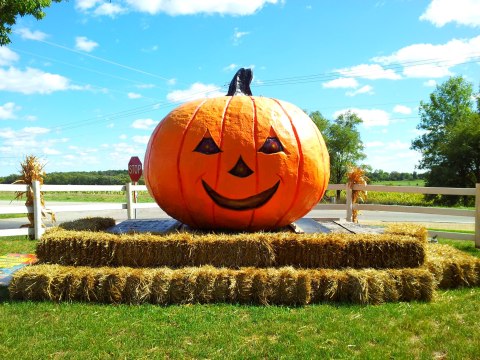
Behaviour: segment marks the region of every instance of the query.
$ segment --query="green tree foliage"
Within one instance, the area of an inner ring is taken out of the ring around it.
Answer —
[[[320,130],[325,140],[330,158],[330,169],[331,173],[330,180],[331,183],[346,183],[346,175],[349,165],[354,165],[358,166],[359,161],[365,159],[366,155],[363,153],[364,147],[357,127],[362,123],[362,119],[352,112],[347,112],[341,115],[332,122],[325,118],[320,112],[317,111],[310,114],[312,120]],[[339,191],[336,196],[339,197]]]
[[[15,25],[17,16],[33,15],[37,20],[44,18],[45,14],[43,9],[50,6],[52,2],[60,2],[63,0],[0,0],[0,46],[10,44],[10,35],[12,30],[12,26]]]
[[[473,102],[474,96],[473,85],[460,76],[451,78],[442,84],[437,86],[436,90],[431,94],[429,102],[420,102],[420,124],[416,127],[425,133],[412,141],[412,149],[419,151],[423,154],[418,168],[428,170],[425,177],[426,186],[469,187],[475,187],[476,182],[480,182],[480,114],[475,111]],[[449,196],[434,196],[435,200],[439,203],[452,205],[459,201],[459,197]],[[463,197],[463,202],[466,206],[471,199]],[[477,111],[479,110],[480,104],[477,102]]]

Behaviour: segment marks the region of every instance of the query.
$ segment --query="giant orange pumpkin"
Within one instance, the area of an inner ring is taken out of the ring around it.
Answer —
[[[271,98],[251,96],[249,85],[252,78],[251,69],[240,69],[230,85],[229,93],[225,96],[188,102],[171,111],[157,126],[150,139],[144,161],[144,174],[148,190],[161,208],[172,217],[194,228],[209,229],[228,229],[250,231],[265,229],[273,229],[287,225],[308,213],[322,197],[329,181],[329,157],[323,138],[316,126],[304,112],[292,104]]]

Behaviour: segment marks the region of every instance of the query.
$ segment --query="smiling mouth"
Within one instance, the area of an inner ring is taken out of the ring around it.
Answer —
[[[202,184],[205,190],[212,200],[219,206],[227,209],[236,210],[248,210],[257,208],[263,205],[270,200],[277,190],[279,186],[280,182],[279,180],[275,185],[268,189],[255,195],[241,199],[233,199],[225,197],[221,195],[214,190],[202,179]]]

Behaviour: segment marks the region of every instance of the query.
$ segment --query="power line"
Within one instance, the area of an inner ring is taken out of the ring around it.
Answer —
[[[123,111],[118,113],[113,114],[107,114],[99,118],[99,117],[90,118],[89,120],[79,121],[74,122],[67,125],[56,127],[56,130],[61,131],[67,131],[88,125],[92,124],[103,123],[108,121],[112,121],[112,118],[116,120],[127,118],[157,110],[176,106],[189,100],[194,100],[192,99],[198,98],[198,95],[207,95],[209,93],[221,90],[222,88],[218,87],[213,89],[192,94],[188,96],[178,100],[174,102],[161,102]]]
[[[144,84],[144,82],[114,75],[97,70],[90,68],[70,63],[42,55],[36,54],[29,51],[24,50],[12,47],[10,47],[12,50],[29,55],[35,57],[46,60],[50,61],[69,66],[75,68],[95,73],[106,76],[124,81],[131,82],[140,85]]]
[[[350,70],[341,69],[331,72],[299,76],[280,78],[277,79],[263,80],[258,84],[254,85],[258,87],[267,86],[277,86],[303,84],[314,82],[319,82],[337,79],[341,77],[363,78],[367,79],[378,73],[379,75],[385,70],[398,70],[404,68],[429,65],[436,65],[442,67],[447,66],[451,61],[450,59],[440,60],[431,59],[429,60],[422,60],[406,62],[400,62],[396,64],[384,66],[376,72],[348,71]],[[468,57],[466,61],[456,63],[451,66],[455,66],[464,64],[480,62],[480,52],[479,55]],[[342,75],[342,70],[349,75]],[[380,78],[371,80],[380,80]]]
[[[70,48],[62,45],[44,40],[36,40],[45,44],[56,47],[84,56],[103,62],[122,68],[132,71],[159,79],[168,81],[171,79],[155,74],[139,69],[126,65],[104,58]]]
[[[59,125],[55,129],[58,131],[66,131],[89,125],[110,121],[113,119],[121,119],[142,114],[153,111],[158,109],[171,107],[200,95],[206,95],[210,92],[217,91],[227,86],[227,84],[222,87],[196,93],[175,102],[158,102],[142,106],[129,109],[114,113],[106,114],[100,117],[94,117],[83,120],[80,120]],[[262,84],[257,84],[253,86],[277,86],[301,84],[312,82],[326,81],[331,79],[340,78],[341,69],[335,72],[274,79],[262,81]],[[417,66],[446,63],[452,60],[443,60],[434,59],[430,60],[425,60],[406,62],[384,67],[379,71],[396,69],[401,67],[410,66]],[[355,77],[365,77],[372,76],[370,72],[350,71],[348,76]],[[480,56],[472,56],[469,60],[461,63],[456,63],[455,65],[465,64],[480,61]],[[72,49],[65,48],[77,53],[81,53]],[[64,47],[55,43],[54,46]]]

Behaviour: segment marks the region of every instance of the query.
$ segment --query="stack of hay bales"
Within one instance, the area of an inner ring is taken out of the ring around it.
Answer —
[[[388,228],[384,234],[304,234],[282,233],[197,234],[183,232],[163,235],[141,234],[116,235],[99,231],[103,227],[96,220],[90,232],[82,221],[82,231],[57,228],[47,231],[37,247],[38,265],[29,267],[16,274],[10,286],[10,294],[13,299],[68,301],[87,301],[138,304],[142,303],[171,304],[223,302],[241,303],[300,305],[330,301],[375,304],[394,301],[431,300],[437,283],[449,285],[458,278],[465,279],[464,284],[474,285],[480,278],[480,262],[467,271],[468,275],[457,276],[449,265],[433,266],[440,262],[428,254],[425,228],[398,226]],[[467,269],[462,265],[458,269]]]

